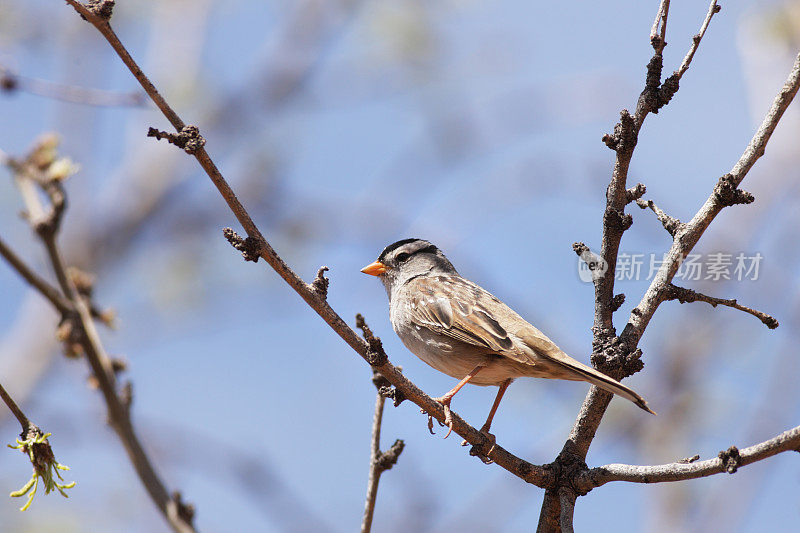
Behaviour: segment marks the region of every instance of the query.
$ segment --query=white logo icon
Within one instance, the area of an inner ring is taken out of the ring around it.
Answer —
[[[601,278],[604,276],[608,269],[608,265],[606,261],[599,256],[587,249],[579,256],[578,263],[578,271],[579,279],[583,282],[589,283]]]

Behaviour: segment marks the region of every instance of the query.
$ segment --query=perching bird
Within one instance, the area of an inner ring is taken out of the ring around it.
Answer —
[[[376,261],[362,269],[364,273],[376,276],[383,282],[389,298],[390,318],[393,328],[406,347],[430,366],[461,381],[456,386],[437,400],[445,407],[447,425],[453,430],[449,407],[453,396],[467,383],[484,386],[498,385],[499,391],[481,432],[488,434],[492,420],[506,389],[515,378],[527,376],[588,382],[631,401],[644,410],[655,415],[642,397],[630,388],[567,355],[547,337],[500,300],[478,285],[462,277],[439,249],[429,241],[411,238],[395,242],[384,249]]]

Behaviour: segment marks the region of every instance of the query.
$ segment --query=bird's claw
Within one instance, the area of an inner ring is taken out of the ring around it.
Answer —
[[[445,418],[444,425],[448,426],[448,430],[443,439],[447,439],[453,430],[453,426],[452,413],[448,405],[444,403]]]
[[[444,423],[439,422],[441,426],[447,426],[448,430],[444,438],[447,439],[453,430],[453,424],[452,413],[450,408],[450,404],[451,398],[446,397],[434,398],[434,400],[440,403],[443,407],[445,415]]]
[[[492,464],[494,461],[487,456],[494,450],[496,443],[496,437],[485,428],[481,428],[480,432],[484,437],[485,441],[475,445],[470,449],[470,455],[479,457],[484,464]],[[466,447],[469,443],[465,440],[460,444]],[[487,445],[490,445],[486,451],[481,450],[485,450]]]
[[[431,435],[435,435],[435,433],[433,429],[433,423],[434,419],[432,415],[427,413],[424,409],[421,409],[421,412],[426,414],[428,419],[428,423],[427,426]],[[438,421],[438,418],[436,421],[439,425],[443,427],[445,425]]]

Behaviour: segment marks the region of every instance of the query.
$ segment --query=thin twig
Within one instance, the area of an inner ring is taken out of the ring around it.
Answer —
[[[370,466],[365,506],[361,529],[361,533],[367,533],[371,531],[379,483],[382,473],[392,468],[397,461],[404,448],[404,442],[398,439],[385,453],[380,450],[380,440],[385,397],[380,393],[381,389],[388,386],[389,382],[378,373],[373,370],[373,382],[378,390],[376,400],[373,421],[371,443]]]
[[[0,383],[0,397],[21,424],[23,432],[27,430],[30,426],[30,421]]]
[[[712,0],[705,18],[698,33],[693,37],[692,44],[678,69],[675,73],[680,79],[689,67],[702,39],[705,34],[708,27],[714,14],[721,12],[721,6],[717,5],[717,0]]]
[[[10,249],[4,241],[0,237],[0,254],[17,272],[25,281],[42,294],[57,310],[60,314],[64,315],[74,310],[70,302],[64,298],[58,290],[24,263],[14,251]]]
[[[660,6],[655,18],[651,31],[650,38],[652,44],[657,53],[662,53],[666,43],[665,39],[668,14],[670,4],[670,0],[661,0]]]
[[[665,291],[665,300],[678,300],[681,304],[692,302],[705,302],[714,307],[721,305],[737,309],[756,317],[770,329],[775,329],[779,326],[779,322],[772,316],[760,311],[739,304],[736,299],[725,299],[709,296],[687,288],[677,286],[670,283]]]
[[[676,234],[682,227],[684,225],[676,218],[669,215],[656,205],[653,200],[649,200],[645,201],[637,198],[636,203],[641,209],[650,208],[664,228],[673,238]]]
[[[72,103],[92,106],[107,107],[140,107],[147,101],[146,96],[140,92],[122,93],[58,83],[17,74],[0,65],[0,90],[7,92],[21,91],[31,94]]]
[[[212,181],[251,240],[258,245],[258,253],[296,293],[355,351],[368,362],[370,354],[369,347],[324,300],[284,262],[264,238],[260,231],[206,151],[202,146],[193,155]],[[548,466],[535,465],[512,454],[500,446],[492,443],[484,435],[453,412],[452,417],[453,431],[465,439],[468,443],[481,448],[486,447],[488,456],[494,463],[526,481],[540,487],[549,486],[554,478]],[[186,125],[170,107],[132,58],[106,22],[76,0],[66,0],[74,9],[96,27],[114,49],[154,102],[178,132]],[[412,383],[389,361],[374,367],[404,396],[440,422],[444,423],[445,415],[443,406]]]
[[[375,507],[379,482],[382,471],[378,467],[378,462],[381,452],[379,446],[383,410],[385,402],[385,398],[379,392],[377,394],[373,419],[369,476],[364,515],[362,520],[361,533],[369,533],[371,530]]]

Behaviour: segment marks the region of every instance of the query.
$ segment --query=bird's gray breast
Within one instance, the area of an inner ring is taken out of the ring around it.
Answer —
[[[412,319],[411,298],[392,298],[390,305],[390,320],[396,333],[406,347],[419,358],[432,367],[448,375],[461,379],[468,373],[487,358],[486,354],[472,346],[451,337],[437,333],[424,325],[414,323]]]

